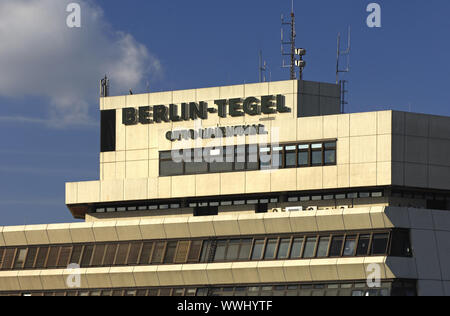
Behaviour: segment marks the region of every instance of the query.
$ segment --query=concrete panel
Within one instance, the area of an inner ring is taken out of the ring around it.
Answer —
[[[264,214],[240,214],[238,220],[239,228],[241,235],[251,235],[266,234],[266,232],[264,222]]]
[[[116,222],[115,231],[116,229],[117,236],[119,240],[127,240],[132,241],[143,240],[140,228],[140,224],[141,220],[137,219],[138,220],[126,220],[122,221],[122,220]]]
[[[160,284],[157,271],[158,270],[158,266],[141,266],[133,268],[133,273],[137,288],[138,287],[158,287],[161,285]]]
[[[248,84],[243,85],[245,89],[245,93],[244,97],[249,97],[264,96],[269,95],[269,82],[263,82],[262,83]],[[292,90],[292,85],[290,85],[291,89],[289,90]],[[282,93],[285,94],[287,93]]]
[[[261,283],[258,268],[258,262],[234,262],[232,265],[232,270],[233,278],[236,283],[243,284],[256,284]]]
[[[148,179],[126,179],[124,182],[124,199],[127,200],[146,200],[148,197]]]
[[[350,138],[344,137],[346,138],[339,138],[337,142],[337,164],[340,165],[345,164],[349,164],[350,162]]]
[[[429,116],[424,115],[420,114],[410,113],[405,113],[405,131],[406,135],[424,137],[428,137],[429,127]]]
[[[442,166],[450,166],[450,160],[449,162],[450,152],[450,140],[434,139],[429,139],[429,164],[437,165]]]
[[[377,161],[380,162],[388,162],[392,161],[392,145],[393,147],[392,139],[392,135],[388,134],[384,134],[386,135],[378,135],[377,138]]]
[[[409,213],[407,208],[397,207],[386,207],[385,210],[385,214],[384,218],[385,226],[388,228],[409,228],[411,227],[409,219]]]
[[[182,274],[180,271],[182,267],[181,265],[159,265],[157,271],[158,278],[159,280],[160,286],[184,286],[184,280]]]
[[[112,287],[112,283],[110,278],[109,275],[110,268],[109,267],[107,268],[92,268],[86,269],[84,275],[87,281],[89,289],[90,288],[110,288]]]
[[[344,231],[345,227],[343,219],[343,210],[318,210],[316,216],[316,218],[319,231]]]
[[[111,268],[110,269],[110,277],[112,285],[112,287],[123,287],[127,288],[128,287],[133,288],[131,287],[136,287],[136,284],[135,279],[133,273],[133,267],[113,267]]]
[[[420,230],[412,229],[411,234],[412,248],[414,253],[414,257],[416,261],[418,275],[419,279],[437,280],[441,280],[441,268],[438,255],[437,242],[433,231]]]
[[[116,227],[115,229],[116,222],[114,221],[112,222],[94,222],[92,228],[96,242],[117,241],[119,240],[116,231]]]
[[[92,181],[90,182],[79,182],[77,188],[78,195],[77,199],[77,203],[91,203],[98,202],[100,198],[100,182],[98,181]]]
[[[258,171],[254,171],[250,172],[246,172],[246,188],[245,192],[247,193],[251,193],[270,192],[271,188],[271,175],[269,171],[264,172]]]
[[[339,186],[338,185],[338,167],[336,166],[327,166],[323,167],[323,188],[326,189],[334,189]]]
[[[47,225],[34,225],[30,226],[25,226],[24,230],[28,246],[29,245],[41,245],[50,244],[49,239],[47,233]]]
[[[113,97],[109,97],[103,98],[103,106],[104,110],[120,109],[121,108],[125,107],[126,103],[126,96],[117,96]]]
[[[267,213],[269,214],[264,214],[264,222],[266,234],[292,233],[292,229],[290,223],[290,214],[288,213]]]
[[[323,117],[307,117],[296,120],[298,121],[297,130],[297,140],[302,141],[307,141],[320,140],[324,138],[324,134],[323,132],[324,128],[323,121]]]
[[[362,136],[377,135],[377,112],[370,112],[368,113],[356,113],[350,115],[350,136]]]
[[[189,238],[190,236],[190,232],[188,223],[189,219],[190,218],[186,217],[176,218],[177,217],[171,218],[168,217],[164,219],[164,228],[166,235],[167,239],[182,238]]]
[[[316,217],[317,211],[309,211],[307,212],[292,212],[289,214],[290,224],[292,231],[292,232],[296,233],[303,232],[315,232],[319,231],[317,224]]]
[[[339,280],[339,277],[337,269],[337,259],[315,259],[311,260],[310,269],[311,271],[312,281],[320,281]]]
[[[36,271],[19,271],[18,274],[18,279],[20,286],[21,289],[29,291],[38,290],[36,291],[43,290],[43,288],[40,276],[40,271],[38,270]]]
[[[350,137],[350,115],[348,114],[338,115],[338,135],[339,139],[345,137]]]
[[[418,277],[416,266],[415,262],[413,258],[388,257],[387,256],[386,261],[386,278],[412,279],[417,279]]]
[[[376,186],[377,182],[377,163],[364,163],[362,164],[350,164],[350,186],[353,187]]]
[[[190,217],[188,221],[189,231],[190,231],[190,235],[192,238],[201,237],[208,237],[215,236],[215,233],[213,221],[213,217]]]
[[[176,104],[186,103],[190,102],[194,102],[197,100],[196,95],[196,90],[194,89],[192,90],[185,90],[173,91],[173,103]],[[204,101],[206,100],[201,100]]]
[[[311,260],[295,260],[291,261],[284,261],[283,266],[285,278],[291,282],[309,282],[313,281],[310,268],[310,264]]]
[[[224,195],[241,194],[239,193],[245,192],[246,174],[245,172],[241,172],[237,173],[227,173],[221,174],[221,194]]]
[[[72,243],[72,238],[70,232],[70,224],[51,224],[53,225],[48,225],[47,230],[47,234],[49,239],[49,243],[52,244],[68,244]]]
[[[70,224],[70,228],[69,228],[71,236],[73,243],[90,243],[95,242],[95,239],[94,234],[92,229],[93,223],[89,223],[88,222],[84,223],[76,223]]]
[[[446,190],[450,190],[450,167],[444,167],[430,166],[429,169],[429,188],[442,189]]]
[[[142,160],[140,161],[127,161],[125,165],[126,165],[126,178],[129,179],[134,179],[147,178],[149,175],[148,167],[149,169],[149,164],[148,160]]]
[[[341,188],[346,188],[350,187],[350,165],[348,164],[344,165],[339,165],[337,166],[338,170],[338,187]]]
[[[197,100],[195,101],[203,101],[212,100],[216,100],[220,98],[220,89],[219,87],[215,87],[213,88],[209,88],[197,89],[196,93],[197,97]]]
[[[391,185],[392,183],[392,172],[393,174],[392,166],[392,162],[381,162],[377,163],[377,184],[378,186],[387,185]]]
[[[436,235],[438,255],[442,274],[442,279],[448,281],[450,281],[450,269],[447,267],[450,267],[450,232],[446,231],[436,231],[435,233]]]
[[[157,219],[141,219],[140,224],[140,228],[143,240],[165,239],[167,238],[164,228],[164,218],[159,218]]]
[[[43,288],[47,290],[56,290],[65,289],[67,288],[66,279],[67,279],[64,275],[64,270],[41,270],[40,276],[42,285]]]
[[[158,198],[158,179],[156,178],[149,178],[148,181],[147,187],[148,189],[147,196],[149,200],[156,199]]]
[[[206,175],[197,175],[195,181],[196,191],[195,189],[196,196],[213,196],[220,195],[220,191],[221,175],[219,174],[208,174]]]
[[[409,217],[411,228],[418,229],[429,230],[433,230],[434,228],[433,217],[431,212],[427,210],[410,208],[408,209],[409,213]]]
[[[66,204],[76,204],[78,201],[78,184],[76,183],[66,183],[65,186],[65,198]]]
[[[295,91],[293,86],[298,84],[296,83],[298,82],[289,80],[287,81],[286,81],[269,82],[269,90],[268,95],[286,94],[290,94],[297,93],[296,89]]]
[[[377,113],[378,117],[378,125],[377,129],[378,135],[391,134],[392,134],[393,112],[391,111],[382,111]]]
[[[343,211],[343,218],[345,229],[346,231],[357,230],[372,229],[372,223],[370,213],[370,208],[356,208],[354,209],[347,209]]]
[[[312,168],[303,168],[297,169],[297,190],[308,190],[323,189],[323,167],[314,167]]]
[[[421,164],[428,164],[428,139],[423,137],[406,136],[405,141],[405,161],[412,163]]]
[[[431,296],[444,296],[445,294],[444,289],[443,282],[439,281],[429,280],[419,280],[418,283],[418,296],[426,297]]]
[[[239,225],[238,218],[239,220],[239,215],[219,215],[221,216],[217,216],[213,217],[213,223],[214,229],[216,236],[236,236],[241,235]]]
[[[428,166],[425,164],[417,164],[405,163],[404,166],[405,173],[404,177],[406,186],[427,188],[428,186]]]
[[[370,215],[372,227],[374,229],[382,229],[386,228],[385,221],[384,222],[385,212],[385,207],[371,207],[370,210]]]
[[[124,180],[108,180],[110,181],[105,181],[101,182],[101,201],[106,202],[119,201],[123,201],[124,199]]]
[[[138,124],[138,125],[127,126],[125,129],[126,133],[126,150],[138,150],[145,149],[149,148],[149,125]]]
[[[343,281],[350,280],[364,280],[367,278],[366,273],[364,262],[365,258],[341,258],[337,260],[337,265],[339,280]]]
[[[0,282],[0,291],[19,291],[22,289],[21,288],[18,277],[18,271],[3,271],[1,272],[0,273],[0,278],[3,282]]]
[[[350,164],[361,163],[372,163],[377,161],[377,136],[365,136],[361,137],[350,137]]]
[[[203,285],[210,284],[207,274],[207,265],[205,264],[187,264],[182,266],[181,272],[184,282],[185,286],[194,285]]]
[[[274,192],[295,191],[297,188],[297,176],[295,171],[294,173],[292,169],[285,169],[283,170],[274,170],[271,174],[271,191]]]
[[[282,265],[280,261],[260,261],[257,266],[257,270],[259,275],[260,283],[285,283],[291,281],[285,278],[283,263]]]
[[[220,99],[240,98],[242,98],[245,94],[245,85],[235,85],[231,86],[228,86],[220,87]]]
[[[163,198],[171,198],[172,187],[171,182],[172,182],[172,178],[170,177],[165,177],[163,178],[158,178],[158,198],[162,199]]]
[[[272,121],[270,134],[271,136],[271,143],[277,143],[275,142],[282,143],[291,142],[295,139],[295,135],[297,135],[297,127],[298,125],[297,120],[289,119],[284,120]]]
[[[431,116],[429,117],[430,123],[430,138],[450,139],[450,118],[448,117]]]
[[[162,92],[152,93],[149,95],[149,99],[150,105],[162,105],[160,104],[167,105],[174,102],[173,101],[173,92],[171,91],[167,92]]]
[[[432,211],[431,212],[433,217],[434,227],[435,230],[450,231],[450,212],[446,211],[440,211],[434,210]]]
[[[27,244],[27,240],[25,234],[25,226],[13,226],[11,227],[3,227],[3,236],[6,246],[26,246]]]
[[[206,269],[207,273],[209,284],[214,285],[220,285],[231,284],[235,283],[233,276],[232,269],[232,267],[233,263],[215,263],[213,264],[208,264]]]
[[[450,296],[450,282],[441,282],[443,283],[444,291],[444,295],[446,296]]]

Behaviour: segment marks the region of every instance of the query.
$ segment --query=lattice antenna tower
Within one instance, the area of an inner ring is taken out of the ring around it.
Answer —
[[[345,50],[341,50],[341,33],[338,33],[337,40],[337,52],[336,75],[336,84],[340,84],[341,90],[341,110],[343,114],[348,103],[347,99],[348,89],[348,80],[340,80],[340,73],[350,73],[350,65],[351,43],[351,28],[349,25],[348,30],[348,34],[347,47]],[[345,63],[345,68],[341,68],[341,59],[345,59],[346,65]]]
[[[302,59],[306,54],[306,50],[302,48],[296,48],[296,32],[295,23],[294,1],[292,0],[292,7],[290,16],[290,20],[286,20],[283,14],[281,17],[281,22],[282,26],[281,31],[281,52],[283,60],[282,61],[282,68],[290,68],[290,80],[297,80],[297,69],[299,69],[299,76],[300,80],[303,80],[303,71],[307,63]],[[285,41],[285,32],[289,32],[289,40]],[[286,57],[289,57],[289,63],[286,62]]]

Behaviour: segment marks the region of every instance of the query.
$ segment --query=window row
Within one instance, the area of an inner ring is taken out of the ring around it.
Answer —
[[[161,177],[168,176],[191,175],[200,174],[263,170],[271,169],[296,168],[331,165],[336,165],[336,141],[330,142],[323,142],[300,144],[278,145],[274,146],[246,145],[212,148],[188,149],[180,151],[168,151],[160,152],[159,172]]]
[[[245,238],[234,239],[202,240],[156,241],[109,243],[78,245],[50,246],[10,248],[0,248],[0,270],[45,269],[65,268],[70,264],[79,264],[82,268],[95,267],[176,264],[245,261],[304,259],[334,257],[372,256],[388,255],[395,256],[411,256],[409,232],[405,230],[393,230],[395,231],[318,235],[303,235]]]
[[[201,296],[226,297],[271,296],[279,297],[284,296],[416,296],[416,283],[413,281],[407,281],[395,280],[397,281],[382,282],[380,288],[369,288],[366,282],[332,283],[314,284],[292,284],[240,286],[217,287],[203,288],[199,287],[181,288],[149,288],[127,289],[103,289],[60,291],[48,291],[0,293],[0,296],[164,296],[162,297],[174,296],[178,297]]]

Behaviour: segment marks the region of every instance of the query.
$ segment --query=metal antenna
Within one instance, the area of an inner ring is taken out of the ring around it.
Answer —
[[[294,9],[294,1],[292,0],[292,5],[290,17],[290,20],[285,20],[284,15],[281,16],[281,22],[282,26],[281,31],[281,53],[283,57],[282,68],[290,68],[290,80],[296,80],[297,76],[296,69],[299,68],[300,72],[300,80],[303,80],[303,70],[306,65],[305,61],[303,60],[303,56],[307,54],[305,49],[297,49],[296,46],[295,16]],[[287,28],[289,28],[290,39],[287,41],[284,40],[284,34]],[[290,61],[287,65],[283,56],[289,56]],[[289,46],[289,52],[285,52],[285,46]],[[296,58],[299,57],[299,59]]]
[[[350,64],[351,42],[351,28],[349,25],[348,32],[348,41],[346,50],[341,50],[341,35],[342,34],[338,33],[337,42],[337,52],[336,75],[336,84],[340,84],[341,90],[341,110],[343,114],[345,112],[345,108],[348,103],[346,97],[348,93],[348,80],[340,80],[339,75],[341,73],[346,73],[350,72]],[[346,67],[342,70],[340,65],[341,57],[346,57]]]
[[[266,61],[263,61],[263,57],[262,50],[260,50],[259,53],[259,82],[266,82],[267,80],[266,74],[268,70],[270,73],[270,70]],[[270,80],[271,78],[271,72],[270,74]]]
[[[109,95],[109,80],[106,75],[105,76],[100,82],[100,96],[103,97],[108,97]]]

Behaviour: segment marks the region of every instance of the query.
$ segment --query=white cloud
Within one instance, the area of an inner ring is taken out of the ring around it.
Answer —
[[[161,74],[161,66],[159,60],[149,52],[145,46],[135,40],[132,35],[113,29],[105,18],[101,9],[92,0],[75,0],[81,7],[82,28],[68,28],[66,24],[67,15],[66,6],[74,0],[0,0],[0,96],[15,98],[27,96],[42,97],[49,100],[47,109],[42,109],[42,117],[32,118],[4,114],[0,121],[10,121],[42,123],[58,126],[94,124],[88,109],[98,105],[99,81],[106,73],[110,77],[112,90],[116,93],[125,93],[129,88],[140,89],[148,78],[153,79]]]

